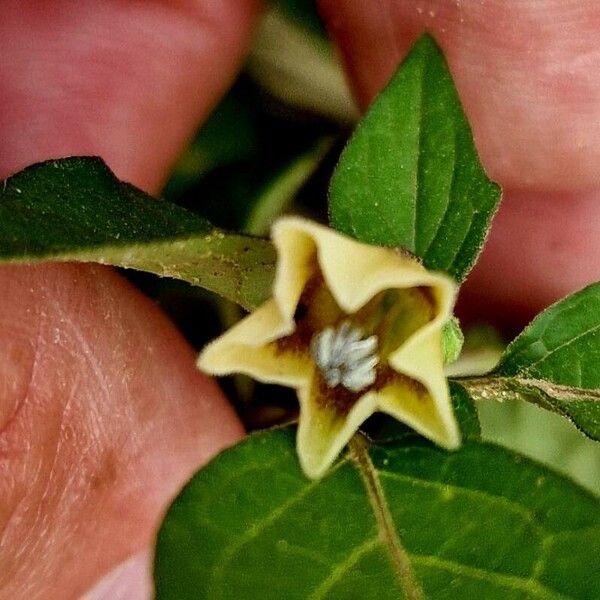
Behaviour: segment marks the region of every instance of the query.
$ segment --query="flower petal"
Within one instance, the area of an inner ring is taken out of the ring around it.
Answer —
[[[340,306],[347,313],[354,313],[376,294],[386,289],[401,289],[424,286],[432,288],[441,312],[449,314],[453,305],[456,287],[452,279],[443,274],[429,272],[416,260],[392,249],[373,246],[359,242],[323,226],[298,217],[287,217],[278,220],[273,227],[272,236],[279,253],[278,269],[286,273],[277,273],[275,295],[283,297],[285,283],[296,282],[289,274],[294,269],[306,269],[306,264],[310,264],[312,255],[316,254],[321,271],[329,288]],[[300,292],[296,292],[294,297],[299,297]]]
[[[389,357],[389,363],[396,372],[407,375],[424,386],[427,391],[426,395],[407,394],[397,382],[379,392],[381,410],[404,422],[436,443],[449,449],[455,449],[461,444],[460,432],[455,418],[447,384],[444,374],[441,346],[441,333],[439,329],[423,328],[397,351]]]
[[[315,479],[324,475],[327,470],[364,421],[376,410],[377,399],[375,393],[368,393],[362,396],[346,415],[342,415],[334,409],[323,405],[315,398],[316,390],[314,386],[307,386],[297,391],[301,408],[301,417],[299,423],[297,437],[297,451],[303,471],[310,478]]]
[[[286,318],[292,319],[303,290],[307,282],[314,273],[316,265],[314,260],[315,256],[314,245],[310,237],[302,229],[282,227],[279,226],[289,220],[284,218],[277,221],[272,228],[272,240],[277,250],[278,258],[273,290],[273,296],[278,305],[281,312]]]
[[[312,369],[312,363],[307,353],[280,350],[274,341],[291,333],[294,329],[294,322],[282,316],[277,303],[272,299],[264,304],[214,341],[206,346],[199,357],[198,364],[199,368],[208,373],[215,375],[225,375],[233,373],[243,373],[265,383],[275,383],[292,387],[299,387],[305,383]]]

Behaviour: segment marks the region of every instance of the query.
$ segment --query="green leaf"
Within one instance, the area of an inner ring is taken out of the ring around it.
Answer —
[[[512,395],[534,402],[545,408],[556,411],[569,419],[588,436],[600,441],[600,326],[600,283],[595,283],[558,302],[537,316],[529,326],[508,346],[498,366],[490,376],[469,380],[465,383],[472,394],[492,396]]]
[[[215,109],[179,160],[163,193],[164,198],[174,199],[191,190],[198,181],[214,169],[246,160],[256,153],[259,137],[257,119],[245,102],[242,94],[235,87],[223,99]]]
[[[291,4],[299,4],[290,0],[280,0],[263,18],[246,64],[246,70],[250,77],[275,98],[286,105],[323,116],[334,121],[346,124],[356,120],[358,112],[340,60],[331,43],[313,27],[307,27],[307,19],[290,19]],[[304,11],[295,10],[296,16]]]
[[[326,598],[397,599],[406,594],[412,598],[518,599],[527,598],[595,598],[600,587],[600,506],[598,500],[565,479],[528,460],[492,445],[470,442],[453,454],[414,441],[392,447],[368,447],[358,440],[321,481],[308,481],[298,468],[292,427],[255,435],[222,454],[192,479],[170,508],[158,536],[155,567],[156,590],[158,599],[321,599]]]
[[[306,152],[293,158],[261,191],[252,208],[244,227],[244,231],[253,235],[267,235],[273,220],[288,208],[299,191],[313,174],[332,145],[332,138],[324,137]]]
[[[464,335],[460,326],[459,320],[453,315],[445,324],[442,329],[442,348],[444,360],[444,364],[447,365],[455,362],[460,355],[464,344]]]
[[[248,308],[253,308],[270,296],[275,254],[271,244],[264,240],[236,234],[229,234],[214,228],[205,220],[188,211],[168,202],[156,200],[133,186],[119,181],[99,158],[75,157],[36,164],[6,180],[0,192],[0,262],[31,262],[45,260],[97,262],[145,271],[186,281],[213,291]]]
[[[420,257],[428,268],[447,272],[459,281],[465,277],[478,255],[500,198],[500,188],[488,179],[480,163],[470,130],[441,50],[430,36],[426,35],[419,40],[359,125],[342,155],[331,182],[330,193],[330,216],[333,227],[365,242],[406,248]]]

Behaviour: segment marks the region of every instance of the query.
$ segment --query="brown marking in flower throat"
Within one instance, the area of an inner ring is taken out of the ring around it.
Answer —
[[[294,332],[288,336],[278,339],[274,343],[278,352],[290,352],[303,353],[310,352],[310,343],[315,334],[321,331],[328,326],[335,326],[345,318],[345,314],[335,301],[328,289],[320,271],[315,265],[315,273],[307,282],[301,295],[295,311],[294,318],[296,325]]]
[[[400,385],[409,389],[411,393],[417,395],[420,399],[429,395],[427,388],[421,383],[395,371],[386,365],[378,365],[376,381],[370,386],[358,392],[352,392],[340,384],[333,388],[329,387],[323,377],[317,373],[313,387],[312,393],[318,403],[323,407],[335,410],[341,416],[346,416],[359,399],[367,393],[373,391],[378,391],[393,383]]]
[[[294,333],[273,342],[277,353],[310,354],[310,344],[315,334],[330,326],[335,328],[343,321],[349,319],[354,326],[363,329],[369,319],[389,298],[390,291],[412,295],[417,294],[423,298],[426,308],[421,320],[415,322],[415,330],[434,318],[437,306],[437,302],[430,287],[421,286],[404,290],[385,290],[379,293],[353,315],[347,315],[339,306],[330,292],[314,256],[313,274],[305,285],[295,311],[294,318],[296,325]],[[380,358],[381,362],[376,368],[376,380],[372,385],[358,392],[351,391],[341,384],[331,388],[322,376],[318,368],[315,369],[315,378],[311,392],[321,406],[334,409],[340,416],[345,416],[362,396],[370,391],[377,391],[394,382],[407,388],[419,397],[428,396],[428,390],[420,383],[391,369],[387,364],[387,350]],[[385,339],[392,320],[397,317],[397,300],[363,333],[366,335],[377,334],[381,340]],[[380,351],[384,351],[381,344]],[[404,339],[397,341],[402,343]]]

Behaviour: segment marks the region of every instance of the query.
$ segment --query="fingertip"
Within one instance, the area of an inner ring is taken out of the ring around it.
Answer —
[[[426,31],[432,33],[442,47],[473,130],[477,146],[490,176],[508,189],[561,191],[588,190],[600,186],[597,164],[600,160],[600,80],[593,75],[600,65],[600,45],[596,42],[600,22],[600,5],[590,0],[527,0],[516,5],[499,0],[478,3],[457,1],[424,0],[419,2],[375,0],[371,2],[321,0],[320,6],[330,31],[340,47],[363,108],[378,93],[417,38]]]
[[[180,2],[82,2],[74,4],[65,0],[50,2],[9,0],[3,3],[0,24],[0,73],[3,83],[0,99],[0,135],[4,148],[0,163],[0,174],[6,176],[36,161],[71,155],[100,155],[120,177],[150,191],[157,191],[163,183],[183,146],[231,83],[241,65],[260,13],[260,3],[256,0],[199,0]]]
[[[600,264],[593,258],[600,254],[600,205],[598,192],[576,193],[508,192],[504,194],[501,209],[496,216],[482,255],[461,290],[462,313],[470,319],[490,320],[503,326],[508,333],[515,333],[542,309],[572,292],[600,279]]]

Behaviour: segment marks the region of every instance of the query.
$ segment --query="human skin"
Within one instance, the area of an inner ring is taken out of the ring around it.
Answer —
[[[43,265],[0,267],[0,598],[74,598],[126,558],[137,555],[118,583],[124,598],[141,597],[147,587],[148,551],[161,515],[184,481],[212,455],[241,436],[243,429],[215,384],[196,370],[191,349],[154,305],[109,269],[97,266]],[[499,321],[516,323],[548,303],[599,276],[600,208],[597,196],[600,150],[599,7],[594,0],[431,1],[321,0],[320,8],[334,37],[338,40],[360,101],[365,107],[422,30],[432,30],[446,53],[487,171],[505,187],[505,197],[482,259],[465,287],[466,307]],[[106,0],[5,0],[0,6],[0,176],[6,176],[35,161],[73,154],[101,154],[117,175],[151,192],[158,192],[183,146],[232,81],[244,58],[260,8],[256,0]],[[111,596],[103,584],[94,591],[97,598]]]
[[[215,384],[196,369],[194,353],[155,306],[109,268],[84,265],[41,265],[0,267],[0,598],[76,598],[115,565],[150,546],[158,523],[171,498],[196,469],[220,449],[242,436],[243,428]],[[235,77],[249,43],[258,13],[258,4],[253,0],[136,2],[116,1],[5,0],[0,6],[0,140],[0,175],[5,176],[35,161],[73,154],[100,154],[118,175],[151,192],[158,192],[183,146]],[[148,557],[143,554],[121,578],[122,597],[140,597],[149,579]]]

